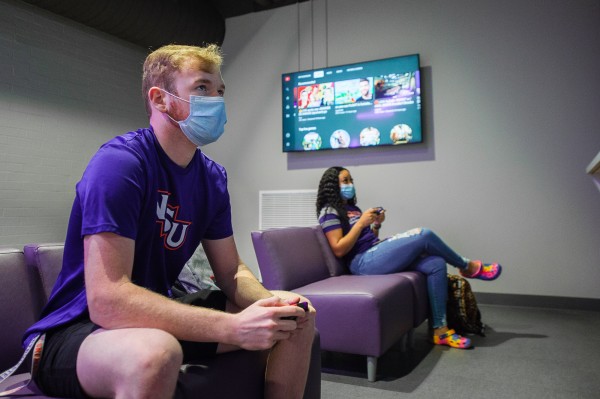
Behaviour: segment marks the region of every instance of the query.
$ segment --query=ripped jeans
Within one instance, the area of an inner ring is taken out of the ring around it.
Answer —
[[[378,275],[387,274],[410,270],[418,271],[426,275],[429,301],[432,315],[432,324],[434,328],[446,326],[447,276],[446,263],[463,270],[467,268],[469,260],[459,255],[440,239],[432,230],[425,229],[414,229],[391,237],[375,245],[366,251],[355,256],[349,266],[352,273],[358,275]]]

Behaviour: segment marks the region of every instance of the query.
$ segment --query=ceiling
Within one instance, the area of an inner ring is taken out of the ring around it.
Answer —
[[[222,44],[225,37],[225,19],[307,1],[308,0],[22,0],[25,2],[62,16],[143,47],[154,49],[163,45],[173,43],[196,45],[208,43]]]

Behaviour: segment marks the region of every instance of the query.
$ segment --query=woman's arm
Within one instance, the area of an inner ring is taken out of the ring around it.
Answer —
[[[329,231],[330,232],[325,233],[330,246],[335,256],[340,258],[349,253],[356,243],[359,237],[361,232],[365,227],[369,227],[371,223],[375,220],[376,215],[375,212],[376,208],[370,208],[362,214],[358,221],[354,224],[348,233],[344,236],[341,228]]]

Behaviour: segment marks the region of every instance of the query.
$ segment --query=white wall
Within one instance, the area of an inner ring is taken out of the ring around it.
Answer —
[[[205,151],[229,169],[236,238],[243,258],[254,267],[256,262],[248,233],[258,227],[258,190],[271,189],[315,188],[323,170],[334,163],[348,166],[355,177],[361,206],[383,205],[389,210],[384,235],[419,225],[431,227],[464,255],[502,261],[506,268],[502,279],[493,283],[474,283],[477,291],[489,292],[600,298],[600,193],[585,168],[600,149],[600,77],[600,7],[597,0],[506,1],[452,2],[389,0],[316,0],[310,3],[234,18],[227,22],[225,74],[229,122],[225,136]],[[148,124],[140,97],[140,72],[147,51],[14,0],[0,0],[0,245],[18,245],[34,241],[63,241],[76,181],[96,148],[111,137]],[[427,143],[407,148],[320,154],[281,154],[280,74],[299,69],[374,59],[419,52],[424,70],[424,100]],[[300,39],[297,34],[298,8],[302,29]]]
[[[228,168],[237,242],[244,260],[257,265],[248,232],[258,228],[258,190],[315,188],[324,169],[337,163],[349,167],[357,185],[360,206],[367,207],[381,205],[388,209],[383,235],[418,226],[430,226],[464,256],[501,261],[506,268],[502,279],[492,283],[474,282],[474,289],[481,292],[600,298],[600,193],[585,169],[600,149],[600,3],[596,0],[561,1],[433,1],[377,0],[368,2],[356,0],[317,1],[229,19],[225,42],[228,121],[225,137],[205,150]],[[420,52],[425,79],[424,100],[427,142],[421,146],[383,150],[314,154],[282,154],[281,147],[280,74],[301,69],[381,58]],[[297,22],[300,16],[302,30],[298,37]],[[316,24],[311,28],[311,13]]]
[[[3,0],[0,4],[0,245],[20,245],[30,242],[64,241],[70,209],[74,196],[74,188],[90,158],[101,144],[114,136],[148,124],[141,98],[141,66],[146,53],[143,49],[17,1]]]

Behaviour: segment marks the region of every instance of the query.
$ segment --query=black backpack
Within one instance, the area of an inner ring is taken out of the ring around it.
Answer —
[[[469,283],[465,278],[456,275],[448,274],[448,291],[447,314],[447,319],[448,327],[455,330],[459,334],[467,334],[471,333],[485,336],[485,325],[481,321],[481,314],[478,308],[476,300]]]

